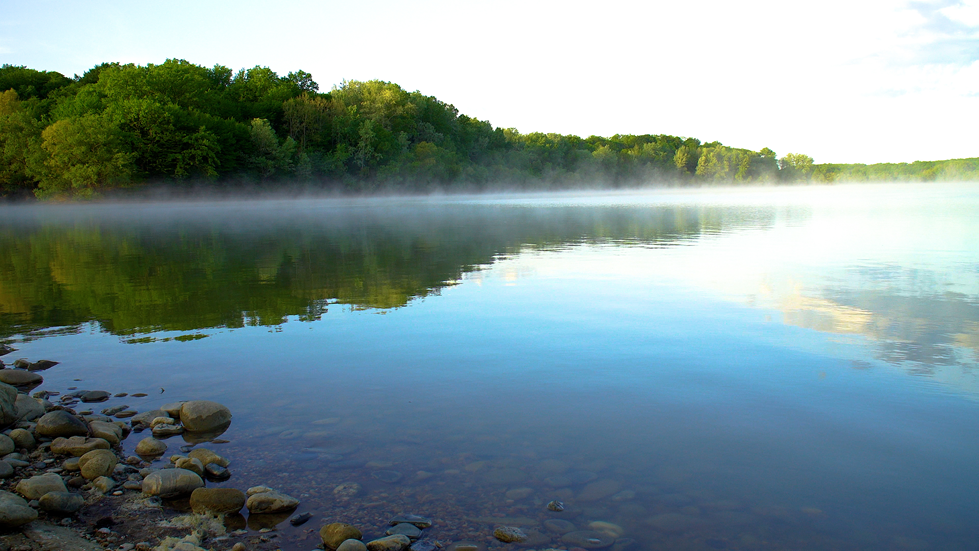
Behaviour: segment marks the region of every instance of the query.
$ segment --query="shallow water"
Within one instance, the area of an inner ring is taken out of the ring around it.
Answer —
[[[424,536],[445,543],[467,539],[501,547],[490,535],[501,516],[542,534],[529,548],[572,547],[540,524],[548,518],[567,519],[582,531],[593,521],[615,523],[619,549],[973,549],[979,536],[974,514],[979,507],[979,378],[979,186],[938,184],[398,199],[0,208],[0,334],[20,349],[3,360],[52,358],[63,363],[44,372],[44,389],[86,388],[151,395],[110,400],[94,409],[124,403],[143,411],[181,399],[212,399],[228,405],[235,415],[224,444],[204,444],[233,459],[230,486],[270,485],[300,498],[315,519],[301,528],[278,524],[283,549],[310,549],[319,542],[314,530],[328,521],[352,521],[369,536],[381,535],[390,516],[406,511],[437,519]],[[345,481],[363,486],[355,497],[339,498],[332,490]],[[543,505],[556,498],[566,503],[565,513],[549,513]],[[391,484],[378,471],[396,471],[403,476]]]

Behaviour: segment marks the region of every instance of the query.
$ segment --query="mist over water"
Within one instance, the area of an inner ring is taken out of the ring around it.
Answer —
[[[236,416],[218,452],[233,459],[231,487],[267,484],[297,496],[318,521],[357,521],[367,536],[381,536],[388,517],[406,511],[440,519],[425,535],[443,542],[474,540],[495,546],[490,518],[528,517],[543,538],[532,549],[573,547],[545,528],[547,501],[561,499],[579,531],[598,520],[622,527],[615,549],[971,549],[977,539],[979,388],[979,244],[979,187],[965,184],[555,194],[325,200],[277,200],[0,208],[0,336],[17,344],[15,356],[64,362],[44,373],[47,390],[86,386],[118,392],[150,391],[150,397],[124,402],[143,411],[180,399],[212,399],[228,405]],[[283,549],[306,549],[319,542],[285,523],[278,527]],[[343,482],[361,483],[362,493],[349,501],[337,500],[332,489]],[[373,476],[380,469],[403,474],[393,485]]]

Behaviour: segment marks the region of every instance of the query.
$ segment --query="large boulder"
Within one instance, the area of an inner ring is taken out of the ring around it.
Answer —
[[[230,424],[232,416],[230,410],[224,405],[212,401],[201,400],[184,402],[181,406],[179,418],[186,430],[196,432],[204,432],[217,430]]]
[[[12,386],[8,384],[0,383],[0,427],[9,425],[17,421],[16,401],[18,394],[17,390]]]
[[[0,382],[6,383],[15,387],[24,388],[32,388],[40,385],[43,381],[43,377],[35,373],[22,369],[4,369],[0,371]]]
[[[153,437],[146,437],[137,444],[135,448],[135,453],[142,457],[156,457],[162,455],[167,449],[167,444]]]
[[[47,413],[38,419],[36,429],[37,434],[53,438],[58,437],[86,436],[90,433],[88,427],[85,422],[63,410],[56,410]]]
[[[33,421],[45,414],[45,407],[36,399],[23,394],[18,394],[16,400],[15,404],[18,420],[27,421]]]
[[[40,509],[46,512],[61,515],[70,515],[76,513],[84,505],[85,501],[84,497],[79,494],[67,492],[49,492],[39,498],[39,505]]]
[[[241,490],[230,488],[197,488],[192,493],[190,499],[190,504],[192,509],[195,513],[202,514],[208,513],[217,514],[222,514],[237,513],[245,506],[246,500],[245,494]]]
[[[185,469],[174,468],[155,471],[145,477],[142,483],[142,492],[148,495],[169,498],[190,494],[196,489],[204,486],[204,481],[198,474]]]
[[[96,421],[90,421],[89,426],[93,436],[98,438],[102,438],[114,446],[120,443],[124,436],[123,428],[114,422]]]
[[[21,480],[15,487],[15,491],[25,498],[30,500],[37,499],[50,492],[67,492],[67,488],[62,479],[58,474],[50,473],[37,475],[30,478]]]
[[[21,497],[6,491],[0,491],[0,527],[5,529],[12,528],[31,522],[37,518],[37,513],[33,508],[29,507],[27,502]]]

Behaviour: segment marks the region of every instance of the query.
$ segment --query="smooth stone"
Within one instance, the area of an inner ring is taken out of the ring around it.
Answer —
[[[112,417],[116,414],[129,408],[129,405],[117,405],[101,410],[101,414]]]
[[[4,383],[0,383],[0,426],[7,426],[18,421],[17,415],[16,402],[19,393],[15,387]]]
[[[113,422],[97,421],[91,421],[89,425],[92,435],[97,438],[101,438],[107,441],[114,446],[119,444],[123,438],[123,428]]]
[[[398,535],[403,535],[408,537],[413,540],[417,539],[421,536],[422,530],[412,524],[406,523],[401,523],[389,528],[385,533],[387,536]]]
[[[92,487],[97,490],[103,494],[107,494],[116,487],[116,482],[111,478],[107,476],[100,476],[92,481]]]
[[[620,491],[622,486],[620,482],[609,479],[603,479],[587,484],[577,496],[577,500],[586,502],[591,501],[596,501],[611,496]]]
[[[0,479],[5,479],[13,476],[14,472],[14,467],[8,462],[4,460],[0,460]]]
[[[109,450],[94,450],[82,455],[79,459],[79,463],[80,471],[83,477],[89,480],[93,480],[100,477],[111,475],[118,461],[116,454]]]
[[[180,412],[182,405],[186,402],[172,402],[159,407],[159,409],[166,413],[167,416],[177,420],[181,419],[180,418]]]
[[[148,427],[152,420],[158,417],[165,417],[166,413],[158,409],[156,410],[152,410],[136,414],[130,420],[131,426],[135,427],[139,425],[147,426]],[[131,396],[136,396],[135,394]]]
[[[336,549],[336,551],[367,551],[367,546],[361,541],[357,539],[347,539],[342,542]]]
[[[152,433],[154,437],[172,436],[180,434],[184,432],[184,427],[179,425],[166,423],[161,423],[152,427]]]
[[[229,409],[223,405],[212,401],[201,400],[184,402],[181,406],[179,417],[186,430],[196,432],[204,432],[216,430],[230,423],[232,415]]]
[[[463,540],[463,541],[454,542],[445,548],[445,551],[486,551],[487,547],[484,543],[480,542],[470,541]]]
[[[224,467],[222,467],[214,463],[211,463],[204,466],[204,475],[208,480],[217,481],[223,481],[228,479],[231,477],[231,473]]]
[[[135,410],[131,410],[127,409],[128,410],[121,411],[113,415],[115,418],[120,419],[135,417],[139,413]]]
[[[63,410],[56,410],[47,413],[40,417],[37,422],[36,433],[41,436],[56,437],[87,436],[89,433],[88,427],[85,422]]]
[[[17,447],[13,439],[6,435],[0,433],[0,456],[4,456],[8,454],[13,453]]]
[[[0,490],[0,528],[14,528],[31,522],[37,518],[37,512],[28,505],[27,501],[20,497],[9,492]]]
[[[549,531],[561,535],[575,531],[576,529],[575,525],[568,521],[561,519],[548,519],[543,522],[543,526]]]
[[[192,450],[188,453],[188,457],[198,459],[205,467],[210,464],[215,464],[221,467],[229,467],[230,461],[219,455],[211,450],[204,448],[197,448]]]
[[[395,483],[402,479],[402,474],[399,472],[391,470],[379,470],[371,473],[372,477],[383,482],[390,483]]]
[[[138,455],[144,457],[150,457],[161,456],[167,449],[167,444],[153,437],[146,437],[137,444],[134,451]]]
[[[368,551],[401,551],[410,546],[411,542],[410,537],[403,535],[392,535],[370,541],[366,545]]]
[[[561,512],[565,510],[564,504],[560,501],[555,500],[548,503],[546,507],[548,510],[556,512]]]
[[[4,369],[0,371],[0,382],[16,387],[32,386],[40,385],[43,381],[43,377],[35,373],[22,369]]]
[[[587,530],[585,531],[575,531],[564,534],[561,538],[562,542],[587,549],[598,549],[611,546],[615,542],[615,538],[603,532]]]
[[[38,499],[47,493],[52,492],[67,492],[67,488],[63,480],[58,474],[48,473],[34,476],[28,479],[21,480],[15,487],[15,491],[26,499]]]
[[[78,457],[74,457],[67,459],[63,462],[62,467],[65,471],[76,472],[80,470]]]
[[[33,371],[42,371],[58,365],[60,362],[42,359],[32,363],[27,367],[28,370]]]
[[[676,513],[669,513],[653,516],[647,523],[659,531],[671,533],[684,532],[696,529],[703,526],[704,522],[699,518],[687,515]]]
[[[436,551],[440,548],[431,540],[426,539],[422,540],[414,541],[409,548],[410,551]]]
[[[615,538],[620,538],[625,532],[624,528],[616,524],[604,521],[593,521],[587,525],[588,529],[601,532],[604,532]]]
[[[20,428],[18,428],[11,431],[9,436],[17,448],[32,450],[36,447],[36,442],[33,435],[30,431]]]
[[[204,467],[199,459],[186,457],[178,459],[174,464],[178,468],[186,469],[194,472],[203,478],[204,474]]]
[[[425,529],[432,526],[432,521],[425,517],[412,514],[403,514],[394,517],[389,521],[389,525],[393,526],[398,524],[405,523],[411,524],[420,529]]]
[[[126,490],[137,491],[141,491],[142,487],[141,482],[142,481],[128,480],[123,483],[123,488]]]
[[[81,509],[85,502],[84,497],[76,493],[56,491],[47,493],[39,498],[39,507],[42,511],[62,515],[71,515]]]
[[[319,532],[322,542],[327,549],[334,549],[338,551],[338,547],[347,540],[359,540],[363,537],[360,530],[353,526],[345,523],[332,523],[322,527]]]
[[[247,499],[244,493],[238,489],[228,488],[197,488],[192,493],[190,499],[190,503],[192,510],[196,513],[213,513],[220,514],[237,513],[244,507]]]
[[[102,402],[108,400],[112,395],[108,392],[100,390],[90,391],[83,394],[79,397],[82,402],[87,403]]]
[[[293,516],[289,521],[292,526],[300,526],[306,523],[312,518],[312,514],[308,512],[305,512],[298,515]]]
[[[176,425],[176,420],[168,416],[161,416],[151,420],[150,425],[151,428],[155,428],[157,426],[166,424],[167,425]]]
[[[107,450],[111,447],[107,440],[100,438],[89,438],[81,436],[73,436],[69,438],[60,437],[55,439],[51,444],[50,449],[52,453],[63,455],[71,455],[79,457],[91,451],[100,449]]]
[[[527,540],[528,536],[520,528],[512,526],[499,526],[493,530],[493,536],[498,540],[505,543],[519,543]]]
[[[142,492],[148,495],[169,498],[190,494],[196,489],[204,486],[204,481],[196,473],[183,469],[173,468],[155,471],[148,474],[144,479],[142,485]]]
[[[45,414],[46,410],[44,405],[38,400],[30,397],[24,394],[18,394],[15,403],[16,414],[19,421],[33,421]]]
[[[297,507],[300,501],[288,495],[278,491],[269,489],[269,491],[258,492],[249,496],[246,502],[246,506],[250,513],[257,514],[265,514],[289,512]]]

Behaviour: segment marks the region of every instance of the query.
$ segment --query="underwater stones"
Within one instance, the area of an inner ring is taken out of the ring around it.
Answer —
[[[379,470],[371,473],[372,477],[383,482],[390,483],[395,483],[401,480],[402,476],[401,472],[390,470]]]
[[[184,427],[183,427],[172,422],[173,420],[169,418],[159,417],[153,420],[154,424],[151,429],[154,437],[161,437],[177,435],[184,432]],[[156,422],[162,419],[166,419],[171,422]]]
[[[591,530],[603,532],[614,538],[620,538],[625,532],[624,528],[616,524],[604,521],[593,521],[586,526]]]
[[[215,402],[202,400],[184,402],[180,407],[179,417],[186,430],[196,432],[205,432],[218,430],[231,422],[232,414],[226,406]]]
[[[363,537],[360,530],[353,526],[345,523],[332,523],[322,527],[319,532],[322,542],[327,549],[338,549],[339,545],[347,540],[359,540]]]
[[[80,471],[83,477],[89,480],[93,480],[102,476],[110,476],[119,460],[111,450],[92,450],[79,458],[79,463]]]
[[[549,531],[558,535],[562,535],[576,530],[576,526],[572,523],[568,521],[560,519],[548,519],[543,522],[543,526]]]
[[[52,492],[67,492],[67,488],[63,480],[59,475],[52,473],[47,473],[22,480],[16,485],[15,490],[20,495],[29,500],[38,499],[47,493]]]
[[[110,392],[99,390],[86,392],[80,395],[80,400],[85,403],[93,403],[102,402],[108,400],[111,396]]]
[[[36,433],[42,436],[55,437],[87,436],[89,433],[88,427],[85,422],[78,418],[63,410],[57,410],[46,413],[37,420]]]
[[[208,480],[217,481],[223,481],[229,479],[231,476],[230,472],[224,467],[214,463],[210,463],[204,466],[204,475]]]
[[[16,387],[34,387],[43,383],[43,377],[35,373],[22,369],[2,369],[0,372],[0,382]]]
[[[418,539],[421,536],[422,530],[412,524],[406,523],[399,523],[386,530],[385,534],[389,536],[396,535],[403,535],[412,540]]]
[[[455,542],[446,547],[444,551],[486,551],[487,548],[485,544],[481,542],[469,541],[464,540]]]
[[[512,526],[499,526],[494,529],[493,536],[498,540],[505,543],[517,543],[526,541],[529,537],[520,528]]]
[[[39,508],[43,511],[50,513],[61,515],[70,515],[76,513],[85,503],[83,496],[74,493],[55,491],[44,494],[39,500]]]
[[[565,508],[564,504],[560,501],[555,500],[549,502],[546,506],[547,509],[554,512],[562,512]]]
[[[190,503],[192,510],[196,513],[209,513],[220,514],[237,513],[245,506],[247,497],[244,493],[239,490],[231,488],[197,488],[192,493],[190,499]]]
[[[190,494],[196,489],[204,486],[204,482],[200,476],[193,472],[185,469],[174,468],[160,470],[149,473],[142,482],[142,492],[147,495],[168,498]]]
[[[335,551],[367,551],[366,545],[361,541],[357,539],[348,539],[341,542]]]
[[[412,514],[404,514],[393,517],[389,522],[389,525],[393,526],[404,523],[410,524],[420,529],[428,528],[432,526],[432,521],[428,518]]]
[[[577,496],[577,501],[596,501],[612,495],[619,491],[622,486],[620,482],[609,479],[603,479],[587,484]]]
[[[135,453],[142,457],[154,457],[162,455],[167,449],[167,444],[153,437],[146,437],[137,444],[135,448]]]
[[[411,545],[410,537],[403,535],[392,535],[372,540],[366,544],[368,551],[402,551]]]
[[[33,521],[37,518],[37,512],[29,506],[26,500],[12,493],[0,490],[0,528],[12,528],[26,524]]]
[[[289,519],[290,524],[293,526],[300,526],[306,523],[312,518],[312,514],[309,512],[305,512],[294,516]]]
[[[567,544],[584,548],[585,549],[599,549],[611,546],[615,542],[615,538],[606,533],[597,531],[588,530],[584,531],[579,531],[569,532],[561,536],[561,541]]]
[[[334,496],[340,499],[348,499],[357,495],[361,490],[360,484],[353,482],[346,482],[340,484],[333,489]]]
[[[288,512],[296,508],[300,502],[296,499],[284,493],[265,487],[253,487],[248,490],[248,497],[246,502],[246,506],[250,513],[264,514]]]

